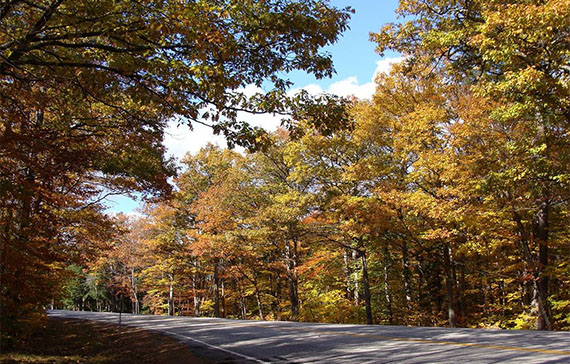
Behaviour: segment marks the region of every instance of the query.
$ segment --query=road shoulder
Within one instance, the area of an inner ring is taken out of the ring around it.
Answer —
[[[185,363],[201,364],[222,363],[218,359],[212,360],[208,357],[209,353],[205,348],[185,344],[174,338],[164,334],[137,328],[85,320],[49,317],[44,327],[34,333],[20,349],[2,350],[0,357],[0,363],[122,363],[126,364],[153,363],[159,364],[166,363],[180,364]]]

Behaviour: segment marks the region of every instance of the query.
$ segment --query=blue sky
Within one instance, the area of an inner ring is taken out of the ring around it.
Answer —
[[[381,59],[375,51],[375,44],[369,41],[369,33],[379,31],[384,24],[396,21],[395,11],[398,5],[398,0],[332,0],[331,4],[339,8],[352,7],[355,11],[350,20],[350,29],[342,35],[338,42],[326,49],[332,54],[337,74],[331,79],[318,81],[325,89],[333,82],[355,76],[361,82],[366,82],[370,80],[376,68],[376,62]],[[295,84],[300,86],[316,82],[313,77],[297,72],[293,80]],[[394,53],[386,56],[396,56]]]
[[[344,96],[353,95],[362,98],[370,97],[374,90],[373,76],[378,72],[386,72],[389,68],[389,64],[399,60],[398,54],[388,53],[383,60],[375,51],[375,44],[369,41],[369,32],[378,32],[385,23],[397,21],[395,13],[398,4],[398,0],[331,0],[331,4],[340,8],[351,6],[355,11],[350,20],[350,30],[346,31],[334,45],[327,47],[326,51],[332,55],[336,74],[330,79],[317,80],[310,75],[300,72],[290,73],[290,79],[294,82],[293,90],[304,89],[313,93],[330,92]],[[198,125],[191,132],[186,125],[178,127],[173,124],[168,127],[164,143],[169,153],[179,159],[186,153],[195,153],[203,146],[210,142],[222,146],[226,146],[223,138],[213,135],[208,128]],[[129,214],[135,212],[140,203],[125,196],[115,196],[107,199],[108,212],[113,213],[123,212]],[[270,130],[275,128],[278,124],[278,119],[271,116],[243,116],[252,124],[263,126]],[[253,89],[245,91],[255,92],[260,90]]]

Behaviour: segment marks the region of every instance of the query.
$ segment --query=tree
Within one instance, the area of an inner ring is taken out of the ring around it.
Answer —
[[[197,169],[189,170],[185,177],[185,180],[193,174],[205,173],[191,182],[195,183],[207,179],[201,186],[201,190],[195,190],[197,194],[190,207],[195,215],[195,222],[188,234],[194,239],[191,249],[194,255],[207,260],[213,267],[213,283],[214,317],[222,317],[226,316],[225,295],[226,268],[233,255],[234,248],[228,241],[228,234],[236,229],[239,218],[235,202],[235,194],[239,185],[234,184],[239,164],[242,158],[237,153],[226,150],[222,151],[209,145],[194,159],[204,170]],[[187,158],[188,167],[192,165],[191,158]],[[192,190],[186,190],[185,193],[192,193]]]
[[[551,329],[553,324],[548,302],[549,292],[549,266],[550,226],[553,217],[559,216],[561,205],[566,199],[568,173],[564,137],[570,119],[569,50],[570,20],[567,0],[557,0],[534,2],[522,1],[428,1],[412,0],[401,2],[398,12],[402,15],[410,15],[414,19],[400,24],[390,24],[371,37],[376,41],[380,52],[391,49],[401,52],[408,58],[408,64],[423,64],[427,67],[439,68],[452,80],[471,86],[473,91],[483,96],[502,101],[494,105],[489,120],[491,128],[508,132],[510,155],[498,169],[486,172],[507,177],[499,185],[494,184],[488,192],[495,196],[505,193],[509,195],[503,202],[511,206],[514,228],[518,235],[520,254],[535,282],[534,295],[537,316],[536,329]],[[514,189],[502,183],[512,184],[514,175],[524,187]]]
[[[116,237],[111,243],[110,249],[102,252],[102,256],[98,265],[110,271],[110,281],[108,289],[112,289],[111,296],[118,296],[121,301],[127,298],[130,303],[132,314],[139,314],[141,307],[141,285],[140,283],[141,271],[144,267],[145,230],[145,225],[146,220],[143,218],[134,218],[120,214],[115,218],[119,231]],[[121,307],[124,309],[128,307]]]
[[[259,172],[256,177],[258,181],[259,191],[267,197],[264,202],[258,209],[256,216],[249,221],[258,229],[264,233],[266,241],[269,243],[266,249],[277,251],[278,259],[285,271],[286,277],[290,312],[289,319],[296,321],[299,317],[300,308],[299,287],[299,266],[301,265],[304,247],[303,243],[311,233],[311,226],[303,222],[310,214],[313,206],[312,197],[306,193],[308,185],[302,182],[298,183],[290,179],[293,166],[286,158],[289,136],[287,132],[280,130],[273,135],[274,145],[269,149],[253,156],[255,165]]]
[[[100,202],[106,194],[139,191],[149,195],[166,195],[169,191],[168,178],[175,173],[173,164],[164,157],[163,132],[167,121],[177,117],[184,122],[211,122],[216,133],[224,133],[231,142],[252,145],[262,134],[237,120],[238,111],[244,109],[255,112],[285,110],[288,104],[280,99],[289,84],[282,72],[300,69],[324,78],[333,72],[330,57],[319,50],[334,41],[346,27],[350,9],[339,10],[317,0],[278,0],[266,2],[218,1],[179,2],[173,1],[141,1],[137,2],[44,0],[35,2],[12,0],[0,4],[0,155],[0,180],[2,232],[1,248],[2,308],[3,335],[9,335],[11,325],[41,307],[54,293],[53,287],[48,283],[69,255],[65,248],[81,239],[79,232],[87,217],[101,214]],[[267,95],[248,100],[241,91],[250,83],[259,86],[267,82],[275,89]],[[24,278],[29,289],[19,291],[16,283]]]
[[[230,135],[230,142],[246,142],[251,131],[244,124],[236,123],[237,110],[247,109],[248,102],[240,88],[253,84],[259,86],[268,80],[276,89],[256,105],[255,112],[273,108],[290,82],[280,74],[299,69],[309,72],[320,78],[332,74],[331,56],[320,52],[322,47],[335,41],[339,33],[346,29],[350,9],[336,9],[319,0],[276,0],[259,3],[235,1],[206,1],[182,3],[170,1],[146,1],[130,3],[46,0],[33,4],[16,0],[3,3],[1,9],[2,58],[0,72],[5,81],[2,86],[5,109],[4,119],[15,125],[7,109],[16,112],[45,112],[49,118],[58,113],[66,116],[62,123],[89,131],[98,126],[113,127],[119,119],[160,132],[164,121],[173,116],[179,116],[190,122],[197,122],[200,116],[215,123],[215,131]]]
[[[355,272],[355,279],[350,279],[348,257],[345,260],[346,282],[347,292],[354,297],[355,303],[358,307],[360,294],[358,287],[362,287],[362,295],[365,306],[367,324],[373,324],[372,301],[368,267],[371,247],[379,237],[374,232],[380,230],[378,222],[384,217],[378,206],[372,192],[374,178],[379,178],[383,171],[378,167],[373,177],[360,169],[366,159],[371,157],[372,151],[379,152],[378,145],[371,143],[369,138],[361,139],[359,119],[350,131],[341,131],[328,136],[319,135],[314,129],[297,142],[291,142],[288,151],[288,158],[294,167],[292,179],[298,183],[308,184],[307,193],[313,194],[318,202],[317,213],[328,228],[321,229],[320,235],[326,241],[333,244],[346,255],[350,255],[354,259],[360,260],[360,278]]]

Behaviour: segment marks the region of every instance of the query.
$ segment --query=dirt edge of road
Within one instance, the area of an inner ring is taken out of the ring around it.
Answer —
[[[49,317],[43,327],[32,335],[21,349],[0,350],[0,363],[96,363],[100,364],[113,363],[135,364],[146,363],[164,364],[168,363],[179,364],[185,363],[198,364],[205,364],[238,363],[231,358],[210,358],[210,353],[208,349],[189,343],[184,343],[165,334],[131,327],[78,319],[68,319]]]

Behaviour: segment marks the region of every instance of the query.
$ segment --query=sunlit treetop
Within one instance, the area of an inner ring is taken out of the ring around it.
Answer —
[[[377,42],[380,53],[390,50],[396,50],[407,56],[409,64],[426,63],[428,68],[438,67],[446,70],[449,76],[476,85],[476,91],[482,94],[501,98],[514,104],[502,117],[518,118],[522,116],[539,114],[555,122],[570,119],[570,6],[570,0],[547,0],[539,1],[517,0],[470,1],[456,0],[402,0],[398,9],[399,15],[410,20],[384,26],[380,32],[372,35],[372,39]]]

